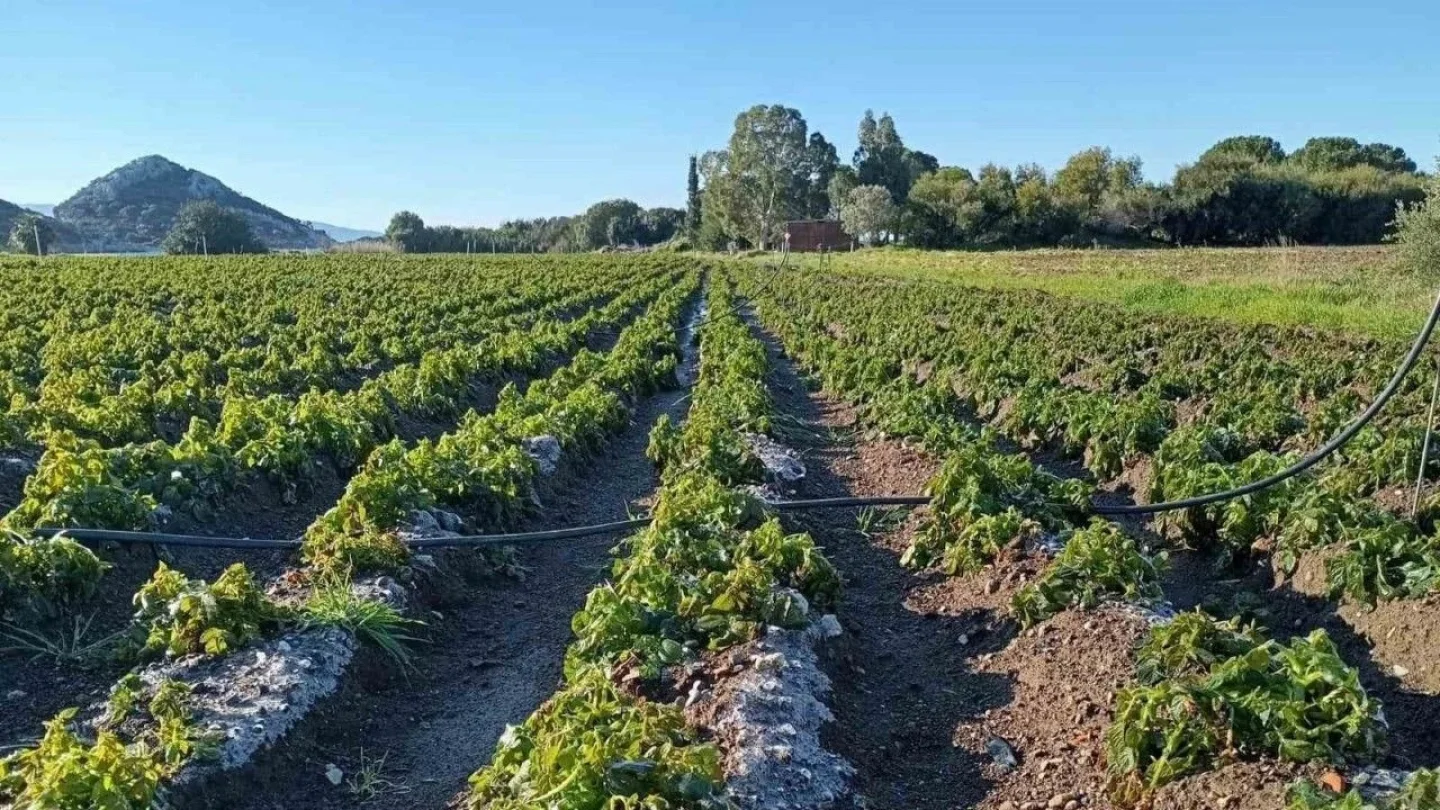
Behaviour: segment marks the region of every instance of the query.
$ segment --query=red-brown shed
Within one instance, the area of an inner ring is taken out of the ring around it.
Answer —
[[[799,252],[808,252],[850,250],[856,241],[851,236],[845,233],[840,222],[833,220],[803,220],[788,222],[785,229],[789,239],[789,250]]]

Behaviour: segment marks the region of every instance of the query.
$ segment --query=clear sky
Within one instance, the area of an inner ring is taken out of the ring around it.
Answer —
[[[1397,144],[1427,168],[1440,148],[1440,70],[1434,62],[1440,7],[1434,0],[1051,2],[812,2],[645,3],[574,0],[253,0],[225,3],[172,0],[20,0],[6,4],[0,75],[6,77],[0,128],[0,198],[21,203],[57,203],[94,177],[140,155],[160,153],[296,217],[380,229],[393,211],[410,207],[431,223],[494,224],[505,218],[575,213],[598,199],[624,196],[647,205],[683,205],[686,156],[724,143],[737,112],[759,102],[795,106],[849,158],[857,123],[865,108],[892,112],[905,143],[958,166],[1036,161],[1052,169],[1077,150],[1098,143],[1143,158],[1148,178],[1163,179],[1221,136],[1268,133],[1293,150],[1311,135],[1345,135]]]

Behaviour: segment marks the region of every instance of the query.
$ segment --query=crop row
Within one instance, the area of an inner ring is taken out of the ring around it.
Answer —
[[[112,446],[178,433],[195,416],[215,423],[227,399],[351,387],[388,368],[415,363],[439,348],[476,343],[489,334],[530,324],[548,305],[571,298],[581,302],[621,290],[624,278],[610,266],[584,264],[550,279],[514,262],[438,260],[420,262],[347,260],[343,267],[329,259],[291,263],[251,257],[203,262],[195,257],[129,261],[70,258],[30,268],[0,264],[7,283],[0,295],[0,443],[43,442],[50,431],[62,430]],[[636,264],[633,271],[643,274],[655,270],[654,262]]]
[[[628,421],[627,401],[672,380],[679,355],[675,329],[699,282],[691,271],[657,296],[645,313],[621,332],[613,349],[603,354],[582,350],[569,364],[519,394],[509,387],[492,414],[467,417],[455,432],[407,448],[395,441],[376,450],[336,506],[311,527],[303,554],[313,566],[286,577],[287,582],[309,584],[282,602],[261,590],[243,565],[234,565],[212,584],[193,580],[162,566],[136,596],[137,610],[125,651],[142,661],[191,655],[222,657],[279,630],[301,626],[338,626],[403,658],[406,620],[386,604],[369,600],[350,588],[350,574],[358,569],[401,566],[408,555],[397,534],[413,511],[439,505],[469,513],[487,531],[505,527],[519,514],[539,471],[525,451],[526,440],[538,435],[554,437],[564,453],[584,454]],[[144,716],[115,723],[102,717],[89,733],[76,726],[74,711],[66,711],[49,724],[41,744],[0,761],[0,797],[43,804],[62,792],[120,810],[148,807],[161,786],[196,756],[204,756],[215,741],[200,729],[184,725],[184,708],[166,715],[168,728]],[[129,675],[112,692],[111,704],[136,705],[137,682]],[[182,750],[156,743],[157,735],[183,742]]]
[[[1022,627],[1030,627],[1068,608],[1093,608],[1108,600],[1156,606],[1162,601],[1161,576],[1167,562],[1164,551],[1145,548],[1119,526],[1086,514],[1094,486],[1078,479],[1062,479],[1037,468],[1025,454],[1002,452],[995,430],[975,425],[974,401],[957,392],[958,385],[928,385],[898,371],[902,356],[875,332],[861,331],[832,295],[822,327],[807,319],[806,306],[812,299],[791,289],[770,294],[752,277],[764,320],[781,334],[789,351],[833,393],[859,405],[865,425],[886,434],[917,439],[944,462],[927,488],[933,500],[901,561],[916,567],[936,566],[955,576],[997,564],[1006,548],[1059,549],[1043,572],[1013,595],[1010,612]],[[1234,759],[1267,756],[1300,761],[1369,762],[1382,753],[1384,733],[1376,702],[1359,686],[1357,670],[1343,662],[1323,630],[1285,646],[1262,640],[1256,631],[1220,633],[1224,628],[1199,615],[1187,615],[1157,631],[1139,653],[1142,682],[1118,694],[1106,750],[1111,798],[1124,806],[1143,804],[1165,783]],[[905,319],[888,323],[891,332],[907,332]],[[850,303],[862,312],[868,297],[855,294]],[[1209,648],[1194,639],[1200,636],[1220,639]]]
[[[767,626],[797,627],[809,621],[807,605],[826,606],[837,597],[838,576],[807,534],[788,534],[762,504],[733,486],[758,480],[758,465],[745,434],[770,428],[770,399],[765,387],[767,360],[764,348],[735,313],[728,281],[718,278],[711,284],[710,317],[700,331],[700,368],[690,411],[683,425],[660,423],[652,432],[650,455],[661,466],[662,480],[651,525],[622,542],[609,581],[595,588],[571,624],[576,636],[566,655],[564,684],[556,694],[522,724],[505,732],[490,763],[472,777],[468,807],[498,809],[544,806],[575,808],[727,808],[718,749],[688,726],[678,706],[651,693],[663,687],[662,672],[755,637]]]
[[[292,401],[277,395],[260,401],[240,396],[229,401],[218,429],[196,419],[179,443],[158,441],[109,449],[71,437],[54,437],[26,485],[24,499],[0,524],[15,533],[38,525],[125,529],[152,529],[162,509],[202,514],[247,473],[264,475],[286,483],[301,479],[325,456],[347,469],[379,450],[393,457],[397,442],[381,445],[392,431],[395,414],[455,409],[474,377],[537,373],[555,358],[574,351],[595,330],[620,323],[650,301],[673,280],[667,275],[632,288],[603,307],[574,320],[545,319],[527,330],[491,336],[472,346],[460,346],[430,354],[417,366],[401,366],[348,393],[311,391]],[[66,541],[21,541],[9,534],[0,543],[0,605],[22,602],[44,609],[88,595],[101,568],[84,549]]]
[[[863,388],[867,399],[939,399],[974,415],[1019,444],[1080,457],[1097,480],[1129,484],[1140,500],[1171,500],[1225,489],[1278,471],[1340,429],[1391,374],[1404,347],[1305,330],[1143,317],[1112,307],[1054,298],[1040,293],[982,291],[948,283],[828,276],[787,278],[768,300],[786,311],[779,328],[798,355],[812,359],[826,384],[839,390]],[[1418,523],[1387,508],[1370,496],[1379,489],[1413,481],[1418,471],[1428,382],[1413,374],[1379,421],[1366,428],[1317,476],[1301,477],[1255,496],[1167,514],[1156,525],[1181,542],[1212,550],[1221,563],[1239,562],[1257,551],[1272,551],[1284,571],[1306,550],[1338,543],[1343,551],[1329,564],[1332,593],[1362,601],[1424,595],[1440,582],[1440,547],[1429,531],[1434,504],[1427,500]],[[1428,474],[1440,472],[1433,456]],[[923,436],[924,418],[913,429]]]

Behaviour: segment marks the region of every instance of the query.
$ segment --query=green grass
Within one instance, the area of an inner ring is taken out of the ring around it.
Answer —
[[[831,267],[840,271],[914,278],[942,278],[981,288],[1043,290],[1053,294],[1115,304],[1143,312],[1217,318],[1246,323],[1266,323],[1336,329],[1385,338],[1410,338],[1417,331],[1435,297],[1434,281],[1398,273],[1393,250],[1385,246],[1354,247],[1248,248],[1205,248],[1154,250],[1039,250],[983,252],[942,252],[890,249],[860,251],[830,256]],[[791,257],[802,270],[817,270],[820,259],[813,255]]]

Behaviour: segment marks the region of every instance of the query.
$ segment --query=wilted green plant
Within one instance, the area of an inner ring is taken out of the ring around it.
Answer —
[[[1205,676],[1218,663],[1248,652],[1265,640],[1252,625],[1242,625],[1238,620],[1218,621],[1197,610],[1180,614],[1169,622],[1152,629],[1136,653],[1136,678],[1143,685],[1154,685],[1166,680]]]
[[[1209,768],[1225,758],[1268,755],[1299,762],[1340,762],[1371,759],[1385,749],[1384,727],[1379,717],[1379,705],[1360,686],[1358,672],[1344,662],[1323,630],[1283,645],[1273,641],[1257,643],[1246,631],[1228,623],[1203,631],[1199,620],[1190,620],[1189,625],[1157,642],[1153,635],[1149,642],[1152,662],[1168,657],[1156,651],[1192,650],[1176,657],[1183,672],[1148,685],[1131,686],[1117,694],[1115,715],[1106,737],[1111,798],[1126,807],[1141,803],[1151,791],[1179,777]],[[1206,672],[1190,665],[1202,658],[1192,651],[1208,645],[1210,653],[1228,647],[1242,652],[1211,664]],[[1183,640],[1208,634],[1210,641],[1187,645]],[[1147,668],[1153,673],[1166,664],[1152,663]]]
[[[1063,480],[1037,469],[1024,454],[1003,454],[993,448],[994,436],[988,434],[955,448],[926,488],[932,499],[930,510],[902,558],[903,564],[921,568],[942,559],[946,572],[952,575],[977,570],[990,562],[1003,546],[1018,538],[1038,536],[1042,531],[1057,531],[1069,525],[1069,519],[1077,515],[1093,489],[1080,480]]]
[[[1440,544],[1434,536],[1419,535],[1410,524],[1392,520],[1377,526],[1356,530],[1348,539],[1342,553],[1326,561],[1326,580],[1332,597],[1344,596],[1372,605],[1378,601],[1423,596],[1440,586]]]
[[[153,577],[135,595],[135,625],[144,635],[142,650],[146,653],[179,656],[197,653],[218,656],[261,635],[265,628],[276,625],[290,617],[290,611],[272,600],[258,587],[248,569],[241,562],[230,566],[212,584],[190,579],[161,562]]]
[[[1017,593],[1011,607],[1022,625],[1027,628],[1069,607],[1093,608],[1105,599],[1138,600],[1158,599],[1162,594],[1159,583],[1160,573],[1167,561],[1163,552],[1154,556],[1144,554],[1134,539],[1114,524],[1096,520],[1087,528],[1073,532],[1069,537],[1064,548],[1040,578]]]

